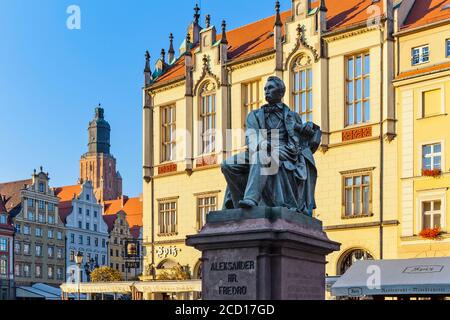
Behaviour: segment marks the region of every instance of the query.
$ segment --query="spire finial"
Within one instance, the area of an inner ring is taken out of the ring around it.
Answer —
[[[173,43],[174,37],[172,33],[171,32],[169,37],[170,43],[169,54],[174,54],[175,52],[173,45]]]
[[[165,61],[165,51],[164,47],[161,51],[161,59],[164,63]]]
[[[146,50],[145,56],[145,60],[146,60],[144,72],[151,72],[150,65],[150,54],[148,50]]]
[[[328,10],[325,3],[325,0],[320,0],[320,4],[319,11],[327,12]]]
[[[276,17],[275,26],[282,26],[282,23],[280,13],[280,2],[278,1],[276,1],[275,10],[276,8]]]
[[[220,43],[223,44],[228,44],[227,38],[226,35],[226,22],[224,19],[222,22],[222,35]]]
[[[206,16],[206,28],[210,28],[211,22],[211,16],[212,15],[208,14]]]
[[[199,15],[200,9],[200,8],[197,3],[194,9],[195,12],[194,17],[194,21],[197,25],[199,23],[200,13]]]

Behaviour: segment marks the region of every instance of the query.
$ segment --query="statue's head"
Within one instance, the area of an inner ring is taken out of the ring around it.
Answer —
[[[272,77],[269,77],[266,84],[264,88],[266,101],[270,104],[273,104],[280,103],[285,94],[286,90],[286,87],[283,81],[279,78],[275,76],[270,76]]]

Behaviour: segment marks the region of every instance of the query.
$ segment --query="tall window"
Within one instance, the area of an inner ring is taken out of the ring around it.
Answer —
[[[0,275],[2,276],[6,276],[7,274],[7,266],[8,262],[7,257],[4,256],[0,258]]]
[[[450,57],[450,39],[447,39],[446,42],[446,57]]]
[[[30,270],[31,268],[29,264],[24,264],[23,267],[23,273],[24,277],[30,277]]]
[[[346,66],[347,71],[346,74],[346,126],[364,123],[370,121],[370,55],[367,53],[347,57]]]
[[[0,224],[6,224],[7,222],[7,218],[6,214],[0,214]]]
[[[164,202],[159,204],[159,229],[161,235],[169,235],[177,233],[177,201],[172,202]]]
[[[369,215],[371,210],[371,178],[370,174],[358,174],[360,175],[344,176],[344,213],[345,217],[352,217]]]
[[[173,106],[169,106],[161,108],[161,115],[162,131],[161,135],[162,141],[162,150],[161,157],[162,155],[161,161],[164,162],[171,161],[175,160],[176,135],[176,109],[175,105],[171,105]]]
[[[38,186],[39,192],[43,193],[44,191],[44,183],[40,182]]]
[[[423,229],[434,228],[442,227],[441,226],[441,219],[442,215],[441,208],[442,203],[441,200],[436,200],[434,201],[426,201],[422,202],[422,210],[423,220],[422,225]]]
[[[218,210],[217,209],[217,196],[207,195],[209,196],[206,196],[198,197],[197,202],[197,229],[199,230],[205,225],[206,221],[206,216],[209,212]]]
[[[255,80],[257,81],[250,82],[242,85],[242,91],[244,119],[244,124],[247,115],[252,111],[259,109],[262,103],[261,86],[261,80]]]
[[[42,255],[42,246],[40,245],[35,245],[35,254],[37,257],[41,257]]]
[[[42,267],[40,265],[36,265],[35,268],[35,275],[37,278],[41,278],[42,276]]]
[[[204,85],[200,93],[200,135],[201,141],[200,148],[200,154],[204,154],[213,153],[215,150],[215,139],[216,117],[216,97],[215,88],[214,84],[210,82]]]
[[[299,113],[302,118],[303,122],[313,121],[313,113],[312,115],[313,104],[312,87],[313,77],[312,70],[310,66],[310,59],[306,56],[300,56],[296,61],[293,66],[293,102],[294,110]]]
[[[54,275],[54,268],[52,266],[48,266],[48,270],[47,275],[48,273],[48,279],[53,279]]]
[[[440,142],[436,144],[426,145],[422,146],[422,170],[441,170],[441,168],[442,150]]]
[[[423,45],[425,46],[416,47],[412,49],[412,66],[417,65],[429,62],[429,46],[427,45]]]
[[[0,251],[2,252],[6,252],[8,249],[8,239],[3,237],[1,237],[0,240]]]

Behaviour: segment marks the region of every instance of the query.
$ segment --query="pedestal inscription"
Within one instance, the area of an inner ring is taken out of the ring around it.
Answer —
[[[256,299],[256,276],[257,268],[256,251],[253,249],[233,249],[229,250],[214,250],[208,251],[204,257],[203,266],[205,281],[208,285],[203,287],[206,292],[207,296],[212,300],[251,300]]]
[[[194,247],[202,252],[203,268],[203,299],[210,300],[323,300],[325,296],[325,275],[326,255],[339,249],[340,244],[329,240],[323,230],[321,222],[315,219],[284,208],[254,208],[250,210],[226,210],[210,213],[207,217],[207,223],[200,233],[196,235],[188,236],[186,244]]]

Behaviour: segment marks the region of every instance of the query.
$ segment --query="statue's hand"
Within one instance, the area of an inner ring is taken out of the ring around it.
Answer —
[[[314,136],[315,132],[314,131],[314,124],[312,122],[308,122],[304,125],[303,132],[306,136],[310,137]]]

